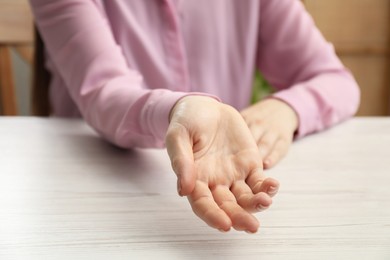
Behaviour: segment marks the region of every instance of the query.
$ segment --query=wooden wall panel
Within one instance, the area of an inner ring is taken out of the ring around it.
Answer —
[[[388,62],[386,57],[374,56],[347,56],[349,55],[341,57],[342,62],[351,70],[361,87],[361,91],[362,99],[358,114],[362,116],[379,115],[388,115],[388,108],[390,93],[389,88],[386,83],[387,79],[383,76],[387,73]]]
[[[28,0],[0,0],[0,110],[3,115],[18,115],[17,101],[12,69],[13,69],[12,60],[10,57],[10,48],[15,47],[27,60],[31,61],[32,57],[30,53],[33,45],[33,19]]]
[[[33,40],[33,28],[32,24],[33,19],[29,5],[27,0],[0,0],[0,44],[10,44],[31,43]]]
[[[306,8],[312,15],[316,23],[326,38],[337,46],[338,51],[342,53],[347,52],[365,52],[379,54],[383,54],[388,52],[389,45],[390,19],[390,0],[305,0]]]
[[[326,38],[335,45],[336,51],[344,63],[354,74],[361,88],[362,95],[361,104],[358,114],[363,116],[372,115],[390,115],[390,0],[305,0],[304,4],[319,28]]]

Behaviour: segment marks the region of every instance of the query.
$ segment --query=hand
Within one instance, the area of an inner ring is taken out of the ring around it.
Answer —
[[[238,111],[209,97],[195,96],[187,96],[179,101],[172,110],[170,123],[166,138],[166,144],[173,168],[178,178],[178,191],[181,196],[187,196],[194,212],[198,216],[210,226],[221,231],[228,231],[231,227],[253,233],[257,231],[259,224],[258,220],[251,214],[267,208],[272,204],[271,196],[275,195],[279,187],[279,183],[275,179],[266,178],[262,170],[262,163],[258,149],[250,131]]]
[[[298,117],[294,110],[286,103],[277,99],[270,98],[262,101],[240,112],[241,113],[257,143],[264,164],[264,168],[269,168],[273,166],[284,157],[288,150],[288,149],[292,142],[294,134],[298,127]]]

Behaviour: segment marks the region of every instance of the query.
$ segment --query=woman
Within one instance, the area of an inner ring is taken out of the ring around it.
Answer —
[[[128,0],[30,0],[37,24],[47,48],[47,67],[51,74],[50,94],[53,115],[66,117],[81,116],[103,137],[120,147],[166,147],[178,180],[178,193],[187,196],[194,212],[210,226],[227,232],[231,227],[253,233],[257,231],[259,223],[251,213],[268,208],[280,185],[275,179],[265,177],[262,168],[270,168],[285,155],[292,140],[324,129],[342,121],[354,114],[359,104],[359,89],[354,79],[337,58],[332,47],[323,38],[298,0],[214,0],[158,0],[150,1]],[[256,69],[260,70],[266,78],[278,91],[270,97],[249,107],[253,76]]]

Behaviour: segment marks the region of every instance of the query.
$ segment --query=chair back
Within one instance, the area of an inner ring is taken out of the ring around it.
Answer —
[[[34,60],[33,75],[32,98],[32,111],[33,115],[38,116],[49,116],[51,111],[49,99],[49,86],[51,77],[49,72],[45,67],[45,49],[44,44],[40,35],[37,29],[35,29],[35,45]]]
[[[4,115],[18,115],[17,102],[15,92],[15,85],[13,75],[13,69],[10,51],[10,48],[14,48],[27,62],[32,63],[33,29],[33,20],[29,5],[27,0],[0,0],[0,112]]]

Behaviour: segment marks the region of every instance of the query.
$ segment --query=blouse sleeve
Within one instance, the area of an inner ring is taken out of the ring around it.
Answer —
[[[93,0],[30,0],[38,28],[45,43],[48,52],[66,85],[72,98],[75,102],[85,120],[98,132],[105,138],[117,145],[125,148],[134,147],[163,147],[166,131],[168,127],[168,118],[170,110],[178,100],[187,94],[163,89],[150,90],[142,87],[142,76],[136,71],[129,68],[123,55],[120,47],[115,41],[108,24]]]
[[[359,87],[350,72],[345,68],[336,55],[333,46],[326,42],[300,1],[296,0],[261,0],[260,21],[258,67],[270,84],[279,90],[272,96],[289,104],[297,112],[299,119],[299,128],[296,137],[301,137],[311,133],[325,129],[350,117],[356,112],[359,105],[360,97]]]

